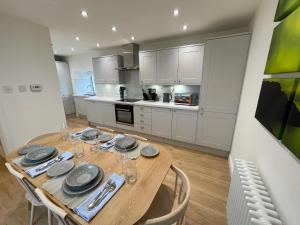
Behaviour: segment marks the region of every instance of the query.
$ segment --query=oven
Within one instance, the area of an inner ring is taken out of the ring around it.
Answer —
[[[120,124],[132,126],[134,125],[134,119],[133,106],[131,105],[115,104],[115,110],[116,122]]]

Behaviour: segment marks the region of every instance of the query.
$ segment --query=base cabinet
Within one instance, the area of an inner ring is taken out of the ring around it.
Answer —
[[[153,135],[165,138],[171,138],[172,126],[172,110],[170,109],[156,108],[152,108],[152,135]]]
[[[78,117],[80,115],[85,115],[83,116],[87,115],[86,104],[86,99],[85,101],[84,97],[74,97],[75,106],[76,110],[76,116]]]
[[[172,131],[172,139],[176,140],[193,144],[195,144],[195,140],[197,125],[197,112],[190,111],[184,110],[173,110]]]
[[[116,126],[115,113],[114,104],[99,102],[97,102],[87,101],[86,106],[87,104],[87,118],[89,122],[91,122],[105,125],[114,127]]]
[[[103,119],[102,124],[109,126],[111,126],[115,127],[116,125],[115,111],[115,107],[114,104],[106,103],[101,103],[102,105],[102,115]]]
[[[230,151],[232,139],[234,131],[236,116],[232,114],[219,113],[209,112],[198,113],[198,127],[196,140],[196,144],[210,147],[222,150]]]

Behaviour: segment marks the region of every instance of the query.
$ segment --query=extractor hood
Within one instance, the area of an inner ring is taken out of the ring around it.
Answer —
[[[130,70],[138,70],[139,68],[139,45],[134,43],[130,43],[122,46],[122,50],[121,54],[123,58],[123,66],[115,69],[125,71]]]

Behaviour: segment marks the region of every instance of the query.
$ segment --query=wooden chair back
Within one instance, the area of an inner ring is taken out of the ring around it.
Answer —
[[[189,180],[185,173],[174,165],[172,165],[171,168],[175,173],[176,177],[175,181],[175,185],[174,194],[176,195],[178,191],[178,197],[176,198],[177,202],[175,203],[176,207],[169,213],[163,216],[156,218],[152,218],[145,221],[139,224],[146,225],[171,225],[175,224],[179,225],[182,224],[184,217],[189,201],[191,188]],[[178,181],[181,181],[181,183],[178,190]]]
[[[37,188],[36,187],[35,192],[41,200],[46,207],[51,211],[54,217],[58,220],[59,224],[68,225],[72,225],[75,223],[72,223],[70,219],[66,216],[68,215],[66,211],[61,208],[53,203],[44,193],[41,189]]]
[[[28,195],[29,195],[33,198],[38,202],[40,202],[40,200],[36,194],[35,195],[34,189],[30,183],[23,174],[22,174],[13,168],[10,163],[6,162],[5,165],[9,172],[14,176],[24,189]]]

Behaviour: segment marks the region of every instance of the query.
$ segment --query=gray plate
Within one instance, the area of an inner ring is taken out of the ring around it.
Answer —
[[[23,147],[22,147],[18,150],[18,154],[21,155],[25,155],[30,152],[34,150],[39,149],[44,146],[41,145],[33,144],[31,145],[27,145]]]
[[[136,139],[131,137],[123,137],[125,138],[118,139],[115,144],[115,146],[119,149],[125,149],[123,150],[129,149],[136,144]]]
[[[146,157],[154,157],[158,155],[160,151],[155,147],[151,145],[148,145],[144,147],[141,150],[141,155],[145,156]]]
[[[75,191],[70,189],[66,183],[65,181],[63,182],[62,187],[63,192],[67,194],[72,196],[77,195],[85,194],[86,193],[97,187],[102,180],[104,176],[100,176],[100,174],[99,174],[94,181],[95,182],[89,183],[91,184],[84,186],[86,187],[80,190]]]
[[[91,164],[85,164],[78,166],[78,167],[68,174],[65,180],[66,183],[69,188],[70,189],[74,190],[76,189],[77,190],[84,186],[88,184],[92,181],[98,176],[99,172],[99,167],[95,165]]]
[[[25,158],[30,161],[34,162],[38,162],[45,159],[49,157],[55,152],[56,148],[54,147],[44,147],[37,149],[29,152],[29,153],[26,154]]]
[[[124,152],[122,153],[129,152],[135,150],[138,146],[138,142],[136,142],[132,147],[125,149],[118,148],[116,145],[114,146],[117,151],[120,152]]]
[[[26,167],[38,165],[50,160],[54,158],[58,155],[58,151],[56,149],[55,152],[47,158],[40,161],[30,161],[25,158],[27,157],[23,157],[23,159],[21,161],[21,165]]]
[[[82,134],[82,140],[92,140],[98,138],[98,136],[102,134],[102,132],[98,129],[89,129],[91,130],[84,131]]]
[[[74,161],[71,161],[68,160],[64,161],[56,163],[47,170],[47,175],[50,177],[55,177],[63,175],[67,173],[71,170],[72,170],[75,164]]]
[[[107,142],[113,139],[113,135],[107,134],[104,134],[100,135],[97,139],[101,142]]]

